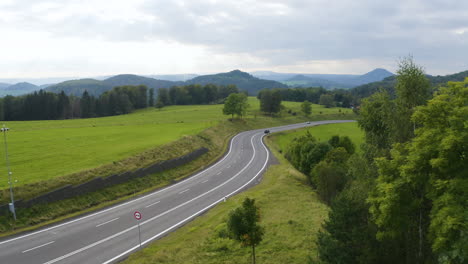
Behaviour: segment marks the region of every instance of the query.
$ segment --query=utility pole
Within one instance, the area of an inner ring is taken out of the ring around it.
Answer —
[[[11,203],[9,204],[9,208],[12,213],[13,213],[14,219],[16,222],[16,213],[14,203],[14,199],[12,181],[11,177],[12,173],[10,167],[10,165],[8,157],[8,149],[7,144],[6,133],[9,129],[4,124],[0,131],[3,132],[4,136],[5,154],[7,167],[8,173],[8,177],[10,193]]]

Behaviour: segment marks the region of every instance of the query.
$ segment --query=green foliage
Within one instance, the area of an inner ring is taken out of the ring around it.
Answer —
[[[287,150],[285,156],[298,170],[309,176],[310,176],[310,172],[314,166],[322,160],[331,148],[330,144],[323,142],[318,142],[311,134],[307,132],[306,134],[300,137],[293,140]]]
[[[304,114],[304,115],[308,117],[312,112],[311,102],[307,101],[308,100],[304,101],[301,105],[301,109]]]
[[[414,137],[415,124],[411,122],[411,115],[414,113],[415,107],[425,104],[430,96],[430,83],[425,74],[421,66],[416,65],[411,57],[403,58],[399,63],[399,67],[397,71],[397,82],[395,87],[397,96],[396,101],[396,113],[394,116],[394,142],[406,142]]]
[[[340,153],[336,153],[332,156],[337,155],[334,157],[329,157],[329,159],[322,161],[316,165],[313,169],[312,174],[312,181],[316,184],[317,191],[320,197],[325,203],[330,204],[337,194],[342,191],[344,187],[347,182],[346,172],[346,168],[345,164],[340,161],[347,156],[346,150],[339,148],[330,151],[327,155],[337,150],[341,149],[343,151]],[[333,158],[338,158],[339,161],[334,161]]]
[[[334,135],[336,136],[332,136],[332,137],[328,142],[333,148],[337,148],[341,147],[345,149],[348,154],[350,154],[350,155],[355,153],[355,146],[354,144],[348,136],[342,136]]]
[[[154,106],[154,88],[150,88],[149,91],[148,106],[150,107]]]
[[[255,264],[255,247],[262,241],[264,233],[264,228],[258,225],[258,222],[260,222],[260,215],[259,208],[255,204],[255,199],[246,198],[243,202],[242,206],[236,209],[230,213],[227,223],[228,232],[231,234],[232,238],[240,242],[244,246],[248,246],[252,247],[252,259],[254,264]]]
[[[271,114],[280,112],[281,108],[281,102],[282,100],[280,90],[276,89],[272,90],[268,90],[266,89],[261,91],[260,91],[257,97],[260,101],[260,110],[263,112]]]
[[[164,107],[164,103],[162,102],[163,101],[158,99],[156,102],[155,107],[160,110]]]
[[[408,242],[415,243],[415,247],[407,248],[407,258],[417,261],[424,261],[431,258],[432,251],[436,254],[441,262],[454,263],[464,263],[468,257],[468,251],[466,247],[466,242],[468,195],[466,191],[468,184],[466,173],[468,169],[467,155],[468,137],[467,121],[468,111],[467,106],[468,98],[467,79],[465,82],[449,83],[447,88],[442,88],[438,94],[424,106],[417,108],[412,120],[420,125],[413,140],[405,145],[396,145],[393,150],[391,160],[380,159],[378,163],[379,175],[376,188],[369,200],[372,204],[371,211],[379,228],[379,236],[392,236]]]
[[[320,260],[324,263],[334,263],[338,264],[343,263],[392,263],[388,258],[385,262],[385,258],[374,253],[378,250],[378,242],[375,238],[375,229],[373,229],[368,216],[368,207],[359,192],[365,193],[369,190],[363,189],[348,189],[337,196],[332,203],[328,219],[323,226],[323,230],[319,234],[317,242]]]
[[[223,109],[223,114],[228,115],[232,115],[232,118],[236,115],[241,118],[245,115],[248,107],[247,96],[243,93],[233,93],[229,95],[225,101]]]
[[[334,107],[335,105],[335,103],[333,95],[329,94],[322,94],[320,97],[319,104],[325,106],[327,108]]]
[[[375,148],[378,153],[376,154],[371,154],[372,157],[382,155],[381,153],[389,149],[391,145],[393,136],[392,132],[394,128],[393,123],[393,116],[395,109],[395,104],[391,101],[387,92],[381,91],[363,100],[359,114],[358,123],[360,128],[364,129],[366,143]]]

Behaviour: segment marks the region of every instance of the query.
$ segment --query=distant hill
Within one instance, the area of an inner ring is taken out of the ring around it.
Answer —
[[[170,81],[154,79],[154,78],[145,77],[137,75],[127,74],[120,74],[122,75],[117,75],[104,80],[102,82],[112,87],[128,85],[144,85],[149,88],[153,88],[157,89],[162,88],[167,88],[176,85],[182,84],[182,82],[179,83]]]
[[[101,81],[93,79],[80,79],[78,80],[72,80],[63,82],[47,87],[45,90],[50,92],[59,93],[63,90],[66,94],[70,95],[81,96],[86,89],[90,95],[98,96],[106,91],[112,89],[112,86]]]
[[[30,93],[36,91],[40,89],[40,87],[30,83],[26,82],[20,82],[0,89],[0,96],[4,96],[9,95],[16,96],[25,94]]]
[[[380,81],[387,77],[391,76],[394,74],[384,69],[378,68],[362,75],[340,74],[303,74],[281,73],[266,71],[252,72],[254,76],[266,79],[278,81],[293,87],[314,87],[320,86],[328,89],[339,88],[343,88],[345,89],[376,81]]]
[[[199,76],[185,82],[187,84],[200,84],[204,85],[209,83],[219,85],[228,85],[232,84],[237,86],[241,90],[245,90],[251,95],[256,95],[260,90],[270,88],[287,88],[287,85],[283,84],[279,82],[270,80],[266,80],[255,77],[248,73],[239,70],[235,70],[230,72],[208,75]]]
[[[86,89],[90,95],[98,96],[104,92],[111,89],[116,86],[133,85],[145,85],[150,88],[155,88],[156,90],[160,88],[167,88],[178,85],[199,84],[203,85],[210,83],[218,85],[225,85],[234,84],[241,90],[245,90],[254,95],[260,90],[266,88],[284,88],[288,86],[278,82],[268,80],[264,80],[254,77],[247,73],[237,70],[226,73],[222,73],[211,75],[202,75],[186,81],[173,81],[161,80],[137,75],[125,74],[117,75],[103,80],[87,79],[73,80],[64,82],[49,86],[45,90],[58,93],[63,90],[66,94],[72,94],[80,97]]]
[[[352,94],[358,97],[362,98],[367,97],[376,92],[381,88],[389,92],[392,97],[396,95],[395,94],[396,76],[391,76],[386,78],[381,81],[369,83],[364,85],[358,86],[350,90]],[[440,86],[446,85],[447,82],[452,81],[463,81],[468,75],[468,71],[464,71],[458,73],[442,76],[435,76],[427,75],[427,77],[431,83],[432,86],[436,88]]]
[[[384,69],[378,68],[372,71],[358,77],[351,81],[352,83],[353,81],[355,85],[360,85],[373,82],[380,81],[384,80],[386,78],[394,75],[394,74]]]
[[[0,89],[6,88],[10,86],[11,86],[11,84],[5,83],[0,83]]]

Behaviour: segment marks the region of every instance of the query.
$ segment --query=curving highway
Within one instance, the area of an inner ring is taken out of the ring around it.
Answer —
[[[140,243],[144,246],[174,230],[219,203],[254,184],[260,180],[260,176],[271,161],[269,152],[263,142],[264,129],[241,132],[231,140],[229,150],[222,159],[203,171],[178,183],[112,207],[66,222],[48,227],[41,230],[0,241],[0,263],[26,264],[35,263],[43,264],[62,263],[115,263],[140,248]],[[270,132],[274,132],[324,124],[349,122],[353,120],[336,120],[334,121],[321,121],[270,128]],[[134,216],[135,211],[141,212],[142,217],[138,226]],[[139,239],[139,228],[141,236]]]

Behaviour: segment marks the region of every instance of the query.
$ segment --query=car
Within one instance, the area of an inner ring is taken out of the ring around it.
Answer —
[[[310,124],[312,123],[309,121],[305,123]]]
[[[263,132],[266,134],[270,133],[270,132],[268,129]]]

